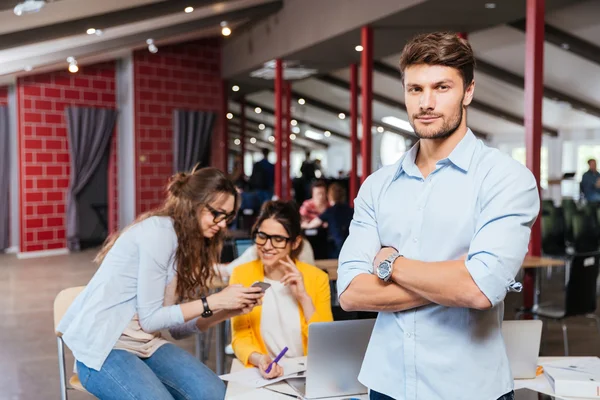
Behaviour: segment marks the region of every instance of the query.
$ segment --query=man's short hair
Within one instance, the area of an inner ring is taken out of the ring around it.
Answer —
[[[593,158],[589,159],[587,162],[589,166],[592,162],[596,162],[597,161]]]
[[[325,181],[321,180],[317,180],[312,186],[312,188],[313,190],[317,188],[324,188],[325,190],[327,189],[327,185]]]
[[[416,36],[407,43],[404,48],[400,60],[400,71],[404,80],[404,73],[407,67],[420,64],[445,66],[454,68],[458,70],[462,76],[465,90],[470,85],[474,78],[475,58],[470,44],[455,33],[445,32],[435,32]]]

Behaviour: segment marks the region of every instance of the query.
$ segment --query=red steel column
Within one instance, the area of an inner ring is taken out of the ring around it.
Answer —
[[[372,135],[371,131],[372,123],[372,86],[373,64],[373,33],[372,28],[368,26],[363,26],[361,32],[361,42],[363,49],[361,56],[362,94],[362,144],[361,148],[362,160],[362,171],[361,184],[371,172],[372,144]]]
[[[228,121],[227,117],[228,109],[228,82],[222,79],[221,90],[221,117],[220,115],[221,136],[220,147],[222,160],[221,161],[220,166],[223,172],[228,173],[228,154],[229,150],[228,141]]]
[[[350,67],[350,89],[351,93],[350,112],[350,128],[351,136],[350,134],[351,148],[351,164],[349,190],[350,190],[349,197],[351,206],[353,207],[354,201],[358,193],[358,171],[357,158],[359,150],[358,135],[358,68],[357,64],[352,64]]]
[[[243,171],[244,160],[246,148],[245,142],[246,136],[246,109],[245,96],[240,101],[240,145],[242,164],[242,169]]]
[[[526,13],[526,50],[525,73],[525,117],[526,139],[526,164],[535,177],[538,184],[538,192],[540,187],[540,173],[542,133],[543,70],[544,52],[544,24],[545,0],[527,0]],[[535,269],[526,269],[524,279],[524,308],[530,308],[533,303],[534,293]],[[541,256],[541,219],[538,218],[532,229],[529,250],[531,256]]]
[[[276,59],[275,84],[275,133],[276,153],[275,176],[275,194],[280,200],[282,197],[282,179],[283,152],[283,101],[283,64],[281,59]]]
[[[290,137],[291,133],[291,121],[292,117],[291,110],[291,84],[289,81],[286,85],[286,94],[285,92],[286,100],[286,120],[286,128],[284,131],[284,137],[286,145],[285,160],[286,162],[284,178],[285,186],[284,196],[285,200],[291,200],[291,166],[290,162],[291,156],[291,148],[292,146]]]

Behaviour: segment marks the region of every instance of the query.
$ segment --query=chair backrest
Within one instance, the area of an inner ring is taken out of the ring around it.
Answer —
[[[597,291],[597,279],[600,267],[600,252],[584,254],[577,254],[572,257],[570,264],[569,280],[567,284],[566,292],[565,305],[566,316],[584,315],[595,312],[597,304],[596,295]]]
[[[566,251],[565,237],[566,237],[564,220],[562,207],[556,208],[552,207],[553,208],[542,214],[542,248],[544,253],[548,255],[553,255],[557,256],[564,255]]]
[[[328,259],[328,229],[321,227],[314,229],[308,229],[303,232],[306,238],[311,245],[313,249],[315,260],[324,259]]]
[[[584,253],[597,251],[599,248],[595,221],[583,212],[578,212],[573,215],[573,242],[576,253]]]
[[[78,287],[73,287],[66,289],[62,290],[55,298],[54,303],[54,322],[55,332],[59,335],[56,329],[59,323],[69,307],[75,299],[83,290],[86,286],[80,286]]]

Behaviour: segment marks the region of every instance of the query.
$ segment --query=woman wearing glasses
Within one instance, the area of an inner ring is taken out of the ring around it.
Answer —
[[[255,307],[250,313],[234,317],[232,323],[233,336],[231,344],[236,355],[245,365],[258,367],[263,377],[273,378],[283,375],[282,366],[276,365],[267,373],[267,369],[272,360],[287,346],[285,357],[297,357],[305,355],[307,350],[308,325],[314,322],[328,322],[333,320],[330,301],[330,289],[328,275],[317,267],[297,261],[302,245],[300,213],[291,202],[271,201],[264,204],[253,230],[253,235],[258,251],[259,259],[234,269],[230,280],[230,284],[242,284],[245,288],[257,281],[263,281],[272,285],[266,291],[262,306]]]
[[[238,208],[238,197],[234,186],[219,169],[208,168],[175,175],[169,186],[167,199],[161,207],[142,215],[131,225],[109,239],[96,258],[100,267],[85,289],[72,304],[58,326],[64,340],[75,356],[78,376],[83,386],[99,399],[224,399],[225,385],[214,373],[189,353],[170,343],[161,336],[160,330],[168,328],[176,339],[204,330],[226,319],[249,312],[256,305],[262,304],[260,289],[231,286],[217,294],[207,295],[214,275],[213,265],[218,262],[226,223],[232,220]]]

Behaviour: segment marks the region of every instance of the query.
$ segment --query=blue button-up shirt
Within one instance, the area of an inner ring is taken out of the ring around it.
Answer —
[[[394,247],[405,257],[426,262],[455,260],[468,253],[466,266],[474,281],[492,304],[492,308],[484,311],[433,304],[401,312],[380,312],[365,357],[359,379],[366,387],[400,400],[448,400],[457,399],[495,400],[513,389],[513,381],[501,332],[504,309],[503,300],[508,291],[520,290],[520,284],[514,280],[527,251],[531,227],[539,212],[539,196],[536,181],[528,169],[496,149],[487,147],[469,131],[447,158],[439,161],[431,174],[425,179],[415,163],[419,143],[406,153],[396,164],[380,169],[365,181],[355,202],[355,212],[349,236],[342,249],[338,274],[338,293],[342,294],[358,274],[373,273],[373,261],[380,248],[387,246]]]
[[[593,171],[589,170],[584,173],[582,177],[581,188],[584,194],[585,199],[592,202],[600,202],[600,188],[597,188],[596,185],[597,180],[600,179],[600,173]]]

